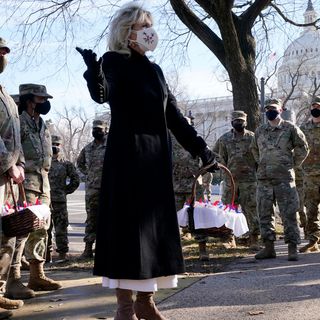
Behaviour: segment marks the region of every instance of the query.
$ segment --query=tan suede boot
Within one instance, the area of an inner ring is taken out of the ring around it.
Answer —
[[[209,255],[206,250],[206,242],[200,242],[198,243],[199,249],[199,260],[202,261],[209,261]]]
[[[13,314],[11,311],[3,310],[0,309],[0,320],[7,319],[11,318]]]
[[[114,319],[115,320],[138,320],[138,319],[135,314],[133,307],[132,292],[132,290],[123,289],[117,288],[116,291],[117,301],[118,307],[116,315]]]
[[[152,292],[142,292],[138,291],[137,293],[136,300],[134,304],[134,310],[138,319],[159,320],[169,320],[163,316],[157,308],[154,302],[153,297],[154,293]]]
[[[23,306],[24,304],[25,303],[21,300],[11,300],[6,298],[2,296],[0,296],[0,308],[1,308],[9,310],[17,309]]]
[[[264,242],[265,248],[264,248],[258,252],[255,256],[256,259],[267,259],[276,258],[276,253],[274,247],[274,241],[269,240],[265,240]]]
[[[299,252],[302,253],[315,252],[319,251],[318,241],[316,240],[309,240],[309,243],[299,249]]]
[[[29,299],[35,297],[35,292],[27,287],[23,285],[22,281],[21,280],[20,268],[16,267],[10,267],[9,277],[6,284],[6,288],[5,297],[12,299]]]
[[[51,291],[56,290],[62,288],[62,287],[61,283],[55,281],[45,276],[43,268],[45,262],[41,262],[36,260],[31,260],[30,263],[30,276],[29,280],[28,287],[29,288],[35,291]]]

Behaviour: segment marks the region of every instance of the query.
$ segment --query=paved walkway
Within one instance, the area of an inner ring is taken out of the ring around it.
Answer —
[[[256,261],[253,256],[238,260],[228,266],[227,271],[200,278],[182,278],[179,282],[179,288],[158,292],[157,297],[158,307],[162,310],[164,315],[171,320],[236,320],[240,319],[261,320],[320,320],[320,253],[301,254],[299,262],[288,262],[286,254],[287,248],[280,239],[276,245],[278,257],[270,260]],[[47,320],[56,320],[113,319],[116,307],[116,303],[113,290],[102,288],[100,278],[91,276],[91,272],[49,271],[48,275],[56,279],[62,280],[64,288],[58,291],[47,293],[38,293],[36,298],[27,301],[22,309],[14,311],[14,319]],[[23,279],[27,280],[25,274]]]

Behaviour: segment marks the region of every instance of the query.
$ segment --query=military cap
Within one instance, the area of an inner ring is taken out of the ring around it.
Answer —
[[[93,123],[92,127],[95,128],[99,128],[106,129],[108,126],[106,121],[97,119],[98,120],[94,120]]]
[[[9,52],[10,54],[10,48],[8,47],[6,42],[5,39],[4,39],[0,37],[0,48],[5,48],[8,54]]]
[[[36,96],[44,97],[49,98],[54,98],[49,94],[48,94],[45,86],[44,85],[34,84],[29,83],[27,84],[21,84],[19,87],[19,93],[21,97],[21,95],[32,94]]]
[[[238,110],[237,111],[233,111],[231,114],[232,121],[238,119],[240,119],[246,121],[247,119],[247,115],[244,111]]]
[[[320,96],[314,96],[314,99],[313,97],[311,105],[315,104],[320,105]]]
[[[269,99],[265,101],[265,107],[271,106],[279,108],[279,107],[282,108],[282,103],[281,99],[271,98],[273,99]]]
[[[20,95],[18,94],[12,94],[11,96],[16,104],[18,105],[20,102],[20,98],[19,100]]]
[[[57,135],[53,135],[51,136],[52,144],[62,144],[62,137]]]

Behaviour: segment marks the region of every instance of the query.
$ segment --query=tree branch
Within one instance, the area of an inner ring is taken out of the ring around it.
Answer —
[[[310,23],[297,23],[290,19],[285,16],[281,10],[276,4],[272,3],[270,3],[270,6],[276,10],[276,11],[284,21],[298,27],[303,27],[314,26],[317,30],[318,28],[319,30],[320,26],[317,26],[317,23],[320,22],[320,18],[319,18],[314,21]]]
[[[247,29],[251,29],[257,17],[260,15],[261,11],[271,4],[272,0],[256,0],[251,6],[240,15],[240,18],[246,26]]]
[[[225,54],[223,44],[221,39],[204,23],[194,14],[186,4],[184,0],[170,0],[171,5],[181,21],[210,49],[216,56],[225,68],[226,67]]]

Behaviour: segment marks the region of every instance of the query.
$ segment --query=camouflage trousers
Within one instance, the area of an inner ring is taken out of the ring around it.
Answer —
[[[15,250],[12,264],[16,265],[20,265],[23,249],[27,260],[31,260],[44,261],[46,252],[48,235],[47,236],[47,231],[44,227],[43,229],[39,229],[23,237],[17,237],[16,246]],[[30,203],[36,203],[37,198],[44,204],[50,205],[50,197],[46,194],[33,191],[29,190],[25,190],[27,202]]]
[[[11,264],[15,247],[16,237],[7,237],[3,234],[2,230],[1,217],[0,219],[0,290],[2,293],[5,289],[5,284],[7,280],[9,273],[10,264]],[[5,177],[0,176],[0,209],[2,210],[3,205],[9,198],[10,190],[9,186]],[[15,184],[14,188],[17,189]],[[16,191],[18,190],[13,190]]]
[[[259,219],[257,209],[256,195],[257,185],[258,184],[254,181],[250,182],[235,182],[235,199],[234,204],[240,204],[242,211],[245,216],[247,221],[250,234],[255,235],[259,235],[260,233]],[[231,204],[232,200],[232,192],[230,183],[224,180],[224,185],[222,199],[223,204]]]
[[[189,193],[175,193],[175,198],[176,210],[178,211],[183,208],[184,205],[186,201],[190,199],[191,194]],[[207,236],[203,235],[195,235],[195,240],[198,242],[207,242],[208,238]],[[201,197],[201,192],[199,191],[197,191],[196,198]],[[189,232],[183,228],[182,232],[186,231]]]
[[[257,204],[260,221],[261,238],[264,240],[276,241],[275,218],[274,206],[277,202],[284,228],[284,239],[285,243],[291,243],[300,244],[300,237],[296,214],[298,207],[298,195],[296,189],[295,181],[290,181],[258,180],[257,193]]]
[[[309,240],[320,240],[320,220],[319,222],[320,216],[320,176],[313,176],[311,177],[304,177],[303,183],[304,191],[304,198],[306,210],[307,218],[307,232]]]
[[[87,243],[94,243],[96,239],[96,224],[97,214],[99,206],[99,200],[100,190],[91,190],[87,192],[87,189],[86,192],[85,199],[86,205],[86,209],[87,217],[85,223],[86,224],[85,229],[85,233],[84,242]]]
[[[49,249],[50,240],[49,242],[50,234],[52,238],[52,230],[54,226],[55,234],[56,251],[59,253],[66,253],[69,251],[68,240],[68,229],[67,229],[69,224],[67,206],[66,202],[59,202],[51,201],[51,211],[52,223],[48,232],[48,250],[52,251]]]
[[[304,194],[303,181],[301,180],[296,180],[296,186],[299,200],[298,215],[300,223],[300,227],[304,228],[305,227],[306,227],[307,222],[307,218],[304,203]]]

